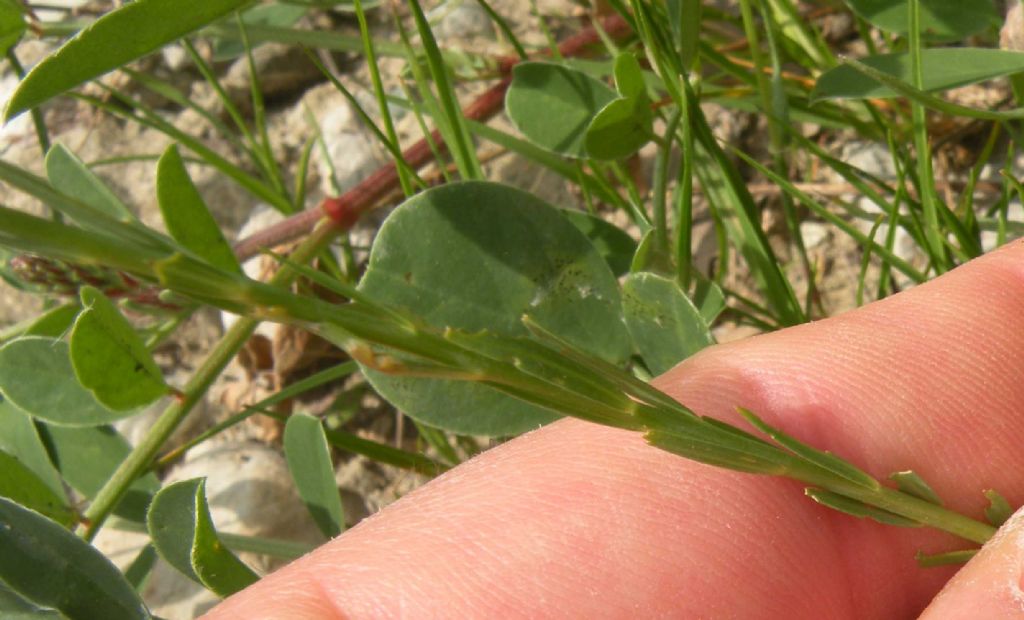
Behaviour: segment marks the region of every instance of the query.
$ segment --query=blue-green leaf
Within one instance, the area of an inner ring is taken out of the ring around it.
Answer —
[[[613,69],[616,89],[621,97],[631,99],[646,98],[646,87],[642,69],[635,56],[630,52],[621,53],[616,57]]]
[[[626,326],[648,369],[655,375],[662,374],[697,351],[714,343],[708,326],[700,312],[675,281],[648,272],[630,273],[623,285],[623,304]]]
[[[922,34],[932,39],[945,40],[959,40],[991,26],[998,26],[999,17],[991,0],[920,0],[920,24]],[[909,0],[846,0],[847,4],[861,17],[880,29],[899,34],[906,34],[909,28],[908,13]]]
[[[75,197],[80,201],[124,222],[133,222],[137,220],[125,204],[111,191],[107,185],[76,156],[59,142],[54,144],[46,154],[45,162],[47,177],[52,187],[66,195]]]
[[[9,119],[81,84],[148,54],[173,41],[247,4],[250,0],[136,0],[108,13],[86,28],[41,62],[24,78],[8,104],[4,119]]]
[[[130,415],[134,412],[113,411],[103,406],[76,380],[70,359],[68,345],[63,341],[32,336],[19,338],[0,347],[0,392],[20,409],[36,418],[57,424],[76,426],[89,426],[107,423]]]
[[[54,467],[32,419],[28,414],[20,410],[7,400],[0,399],[0,449],[12,455],[29,468],[55,493],[66,501],[63,484],[57,471]]]
[[[577,158],[587,157],[584,142],[588,126],[600,110],[617,98],[616,93],[603,83],[579,71],[549,62],[524,62],[513,68],[513,79],[506,96],[506,110],[511,120],[529,141],[550,152]]]
[[[45,425],[43,431],[52,454],[53,463],[69,486],[89,500],[95,496],[130,452],[131,447],[126,439],[109,426],[73,427],[53,425]],[[153,495],[159,488],[159,482],[153,473],[148,473],[134,481],[114,511],[117,516],[138,523],[144,522],[147,508]]]
[[[964,86],[1024,71],[1024,53],[1013,51],[983,48],[934,48],[921,50],[922,76],[922,90],[926,92],[936,92]],[[897,92],[848,65],[841,64],[822,74],[818,79],[810,97],[813,102],[828,99],[890,98],[898,96]],[[910,53],[902,52],[870,56],[859,60],[870,67],[893,76],[908,84],[912,84]]]
[[[55,609],[71,620],[104,619],[147,619],[151,617],[138,595],[117,568],[96,549],[50,519],[6,499],[0,498],[0,566],[0,581],[25,601],[43,608]]]
[[[32,603],[12,590],[0,581],[0,616],[6,620],[68,620],[67,616],[54,610],[41,607]]]
[[[77,301],[50,309],[36,319],[24,332],[23,336],[36,336],[61,339],[70,330],[81,309]]]
[[[561,209],[560,212],[585,235],[598,252],[602,255],[615,276],[620,276],[628,271],[633,256],[636,251],[636,241],[620,228],[600,218],[575,209]]]
[[[67,504],[63,491],[59,494],[53,490],[27,466],[14,456],[0,449],[0,497],[5,497],[21,505],[36,511],[66,527],[71,526],[75,521],[75,513]]]
[[[164,152],[158,163],[157,174],[157,197],[164,221],[171,236],[183,246],[214,265],[229,272],[242,273],[239,263],[204,201],[190,178],[175,144]]]
[[[338,535],[345,529],[344,515],[327,440],[321,422],[312,416],[301,414],[290,415],[285,427],[283,442],[288,465],[300,496],[320,530],[330,539]]]
[[[527,313],[535,322],[579,348],[615,364],[623,364],[631,348],[621,317],[621,302],[618,284],[602,257],[579,230],[565,219],[557,209],[522,191],[492,183],[473,182],[448,185],[423,192],[396,209],[380,229],[360,290],[377,300],[412,313],[437,328],[451,327],[471,332],[486,329],[499,335],[528,336],[521,317]],[[507,435],[519,433],[554,419],[548,411],[525,403],[479,383],[390,376],[367,370],[370,380],[387,399],[417,420],[430,425],[467,434]]]
[[[217,536],[206,501],[204,479],[191,479],[172,484],[162,489],[154,498],[147,517],[147,524],[153,543],[161,557],[183,574],[203,585],[219,596],[226,597],[254,583],[259,577],[222,544]]]
[[[88,286],[81,289],[82,311],[75,323],[70,340],[70,354],[75,373],[82,385],[92,392],[98,402],[116,411],[128,410],[145,405],[168,393],[169,389],[163,381],[162,374],[134,329],[111,302],[97,289]]]
[[[620,98],[611,102],[599,111],[587,128],[584,141],[586,154],[589,158],[604,160],[620,159],[630,156],[650,141],[652,134],[653,115],[646,97],[639,98]]]

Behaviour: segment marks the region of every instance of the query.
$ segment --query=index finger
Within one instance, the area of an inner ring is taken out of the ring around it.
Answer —
[[[412,615],[419,617],[483,616],[587,616],[640,615],[865,618],[918,614],[955,569],[919,569],[913,557],[917,548],[932,552],[966,545],[939,531],[898,529],[838,514],[811,503],[794,482],[725,471],[685,460],[649,447],[635,434],[568,420],[550,425],[486,453],[434,481],[320,549],[223,603],[208,618],[307,618]],[[832,450],[879,477],[912,467],[955,509],[979,517],[984,505],[981,489],[995,487],[1016,505],[1024,498],[1024,482],[1014,473],[1022,469],[1024,370],[1024,246],[1015,244],[908,292],[835,318],[704,351],[659,379],[658,385],[699,413],[737,421],[733,408],[741,404],[814,447]]]

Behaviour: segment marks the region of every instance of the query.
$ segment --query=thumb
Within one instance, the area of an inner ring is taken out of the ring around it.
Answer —
[[[922,615],[921,619],[938,620],[969,618],[1024,618],[1024,508],[1010,518],[972,560],[953,577]]]

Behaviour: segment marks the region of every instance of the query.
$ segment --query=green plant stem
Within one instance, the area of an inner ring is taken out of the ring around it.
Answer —
[[[941,506],[884,486],[875,490],[851,484],[830,482],[822,487],[931,527],[945,531],[967,540],[982,544],[988,541],[995,533],[997,528],[955,512]],[[813,483],[812,480],[797,476],[799,478]]]
[[[78,531],[87,542],[92,540],[135,479],[147,471],[150,464],[171,435],[206,392],[213,382],[248,339],[259,323],[257,319],[243,317],[234,324],[217,344],[200,366],[173,403],[165,409],[148,433],[130,453],[100,490],[84,514],[84,524]],[[333,226],[321,226],[293,252],[292,261],[299,263],[308,262],[320,252],[337,232]],[[282,286],[291,282],[297,275],[296,271],[284,265],[270,281],[272,285]]]
[[[688,83],[685,87],[679,89],[683,98],[680,106],[682,125],[682,165],[677,183],[675,232],[675,255],[679,285],[686,291],[691,283],[692,271],[693,183],[695,150],[691,111],[692,100],[697,95]],[[681,81],[688,82],[687,76],[681,76]]]
[[[373,38],[370,34],[369,27],[362,4],[361,0],[354,0],[354,8],[364,46],[364,53],[374,92],[377,99],[380,117],[383,122],[386,133],[386,142],[395,157],[395,161],[400,184],[405,195],[409,196],[414,193],[413,186],[407,162],[402,158],[400,143],[387,102],[382,79],[380,75]]]
[[[30,112],[39,145],[43,155],[48,152],[51,144],[48,132],[42,114],[38,108],[32,108]],[[7,51],[6,58],[17,75],[23,79],[25,75],[25,71],[12,47]]]

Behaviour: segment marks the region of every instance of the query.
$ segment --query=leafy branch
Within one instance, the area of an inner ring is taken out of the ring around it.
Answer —
[[[840,511],[894,525],[935,527],[980,544],[993,535],[995,527],[955,513],[920,492],[922,483],[908,474],[898,478],[899,488],[888,487],[841,457],[809,447],[743,409],[740,413],[751,426],[769,439],[763,439],[726,422],[696,415],[674,399],[618,367],[582,351],[525,315],[521,321],[531,337],[512,337],[489,330],[467,331],[453,327],[436,328],[298,264],[327,237],[312,239],[303,254],[287,261],[278,282],[264,284],[219,268],[180,251],[155,258],[144,244],[107,239],[68,225],[0,208],[0,243],[28,251],[44,247],[68,260],[86,264],[107,264],[181,294],[252,317],[243,325],[252,326],[258,319],[302,324],[342,347],[363,366],[390,375],[478,382],[515,398],[562,415],[642,433],[650,445],[699,462],[743,472],[787,477],[808,485],[807,494],[817,502]],[[354,300],[340,305],[290,292],[278,284],[300,273]],[[155,452],[125,462],[110,487],[122,490],[151,460]],[[113,489],[92,504],[86,518],[100,520],[109,511],[118,495]],[[188,408],[174,404],[164,419],[175,420]],[[184,393],[192,394],[208,374],[202,371]],[[214,354],[211,370],[224,361]],[[228,333],[232,342],[245,328]]]

